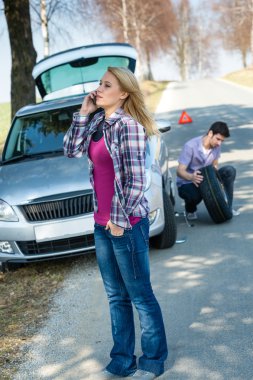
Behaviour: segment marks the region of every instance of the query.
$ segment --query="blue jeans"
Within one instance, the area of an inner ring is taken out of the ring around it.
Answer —
[[[150,281],[149,252],[149,222],[147,218],[143,218],[130,229],[125,230],[123,236],[114,236],[103,226],[95,224],[95,236],[96,254],[99,267],[109,301],[112,333],[114,345],[111,351],[111,361],[107,367],[107,370],[114,374],[124,377],[134,372],[137,368],[136,357],[134,354],[135,346],[135,332],[132,302],[138,311],[141,329],[141,345],[143,353],[139,360],[138,368],[160,375],[164,370],[164,362],[167,357],[167,346],[163,320],[160,307],[153,293]]]
[[[192,213],[197,210],[197,205],[202,201],[202,197],[199,188],[192,183],[181,185],[178,189],[178,193],[181,198],[185,200],[185,208],[186,212]],[[234,183],[236,175],[236,171],[234,167],[229,165],[222,167],[217,171],[220,177],[224,186],[227,196],[228,201],[228,205],[232,210],[233,195]]]

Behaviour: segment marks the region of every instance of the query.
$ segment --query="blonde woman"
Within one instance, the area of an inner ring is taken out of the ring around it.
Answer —
[[[101,80],[98,88],[85,97],[79,113],[74,114],[72,124],[64,139],[64,154],[69,157],[81,157],[84,153],[88,157],[90,169],[90,179],[93,188],[96,254],[99,267],[109,302],[113,341],[113,347],[110,354],[111,360],[105,369],[98,375],[98,379],[116,379],[120,377],[129,377],[135,379],[151,380],[164,372],[164,362],[167,357],[167,343],[161,311],[153,292],[150,280],[149,255],[149,236],[148,203],[144,193],[146,181],[145,174],[145,159],[147,138],[157,132],[153,119],[145,107],[142,93],[134,74],[128,69],[110,66]],[[141,327],[141,345],[143,353],[138,362],[134,354],[135,346],[135,331],[132,304],[137,308]]]

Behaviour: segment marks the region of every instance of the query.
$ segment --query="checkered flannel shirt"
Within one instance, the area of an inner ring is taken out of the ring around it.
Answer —
[[[94,189],[93,164],[89,156],[89,146],[92,135],[97,129],[99,124],[103,122],[103,133],[106,147],[113,161],[115,174],[114,187],[115,190],[111,205],[110,218],[113,223],[124,228],[132,228],[128,218],[131,215],[139,217],[147,217],[149,211],[148,202],[144,195],[145,185],[146,187],[145,164],[146,148],[147,138],[144,128],[134,119],[120,108],[106,120],[104,111],[96,113],[90,121],[90,116],[83,116],[78,113],[74,113],[72,123],[64,138],[64,154],[68,157],[81,157],[86,153],[89,163],[89,168],[90,180],[93,190],[93,199],[95,213],[98,209],[97,199]]]

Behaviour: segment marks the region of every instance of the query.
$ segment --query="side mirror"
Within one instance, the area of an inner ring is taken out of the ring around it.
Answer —
[[[161,133],[165,133],[171,130],[171,125],[169,121],[164,119],[157,119],[156,121],[158,128]]]

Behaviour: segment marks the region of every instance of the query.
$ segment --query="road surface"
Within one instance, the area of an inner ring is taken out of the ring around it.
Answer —
[[[204,80],[192,82],[171,84],[165,92],[157,110],[158,117],[171,120],[172,130],[166,137],[170,150],[172,172],[175,176],[176,161],[183,143],[192,137],[205,133],[212,122],[219,120],[226,121],[230,127],[231,137],[223,144],[223,152],[220,164],[233,164],[237,170],[237,178],[235,186],[234,207],[242,213],[230,221],[216,226],[211,220],[203,204],[199,208],[199,220],[194,223],[194,227],[188,227],[182,215],[183,207],[181,200],[177,198],[176,209],[179,213],[177,219],[179,239],[186,238],[186,242],[162,251],[152,249],[150,255],[153,287],[163,311],[169,348],[169,357],[166,363],[166,372],[158,379],[165,380],[253,380],[253,372],[253,204],[252,200],[253,186],[253,91],[218,80]],[[73,270],[66,279],[63,287],[54,298],[48,320],[33,339],[33,343],[25,348],[25,359],[14,380],[75,380],[92,379],[94,373],[102,369],[107,364],[111,343],[109,313],[106,298],[96,264],[94,255],[87,255]],[[194,121],[190,124],[179,125],[178,121],[184,109]],[[137,326],[137,335],[136,354],[140,355],[139,330]]]

